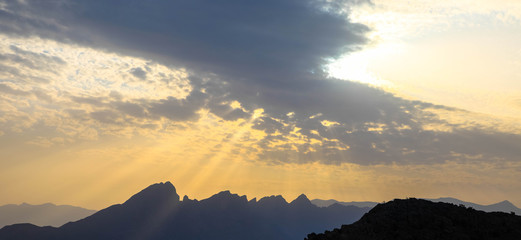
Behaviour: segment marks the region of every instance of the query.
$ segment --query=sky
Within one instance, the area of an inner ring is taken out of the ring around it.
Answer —
[[[437,1],[331,0],[273,0],[257,1],[171,0],[82,1],[76,0],[17,0],[0,2],[0,197],[0,204],[28,202],[34,204],[50,202],[100,209],[125,200],[150,184],[171,180],[180,195],[203,199],[225,189],[253,198],[281,194],[289,201],[304,193],[310,198],[379,202],[408,197],[452,197],[481,204],[489,204],[508,200],[521,207],[521,15],[521,2],[514,0]]]

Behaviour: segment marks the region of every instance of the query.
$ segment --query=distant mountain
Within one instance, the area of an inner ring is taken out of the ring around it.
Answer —
[[[467,207],[471,207],[477,210],[481,210],[487,212],[502,212],[509,213],[513,212],[518,215],[521,215],[521,210],[507,200],[497,203],[489,205],[481,205],[469,202],[466,202],[458,199],[452,198],[438,198],[436,199],[424,199],[430,201],[437,202],[441,202],[450,203],[458,205],[462,204]],[[321,207],[326,207],[336,203],[347,206],[368,207],[372,208],[378,204],[377,202],[369,202],[371,201],[363,202],[342,202],[332,199],[328,200],[314,199],[310,201],[315,205]]]
[[[439,198],[437,199],[425,199],[435,202],[441,202],[450,203],[458,205],[462,204],[466,206],[466,207],[470,207],[475,209],[477,210],[481,210],[487,212],[502,212],[509,213],[513,212],[517,215],[521,215],[521,209],[518,208],[510,202],[506,200],[501,202],[489,205],[481,205],[469,202],[462,201],[454,198]]]
[[[248,201],[246,197],[224,191],[200,201],[189,199],[186,195],[181,202],[174,186],[169,182],[152,185],[133,196],[124,203],[111,206],[79,221],[68,223],[58,228],[49,227],[43,228],[28,224],[19,224],[3,227],[0,231],[0,239],[22,239],[26,240],[37,239],[41,240],[50,239],[79,239],[192,239],[253,240],[258,239],[283,240],[301,240],[311,231],[323,231],[345,223],[352,223],[358,219],[370,209],[335,204],[326,208],[320,208],[312,204],[305,195],[301,195],[290,203],[280,196],[272,196]]]
[[[350,225],[343,225],[340,229],[336,229],[319,234],[312,233],[308,235],[307,240],[382,240],[403,239],[436,240],[477,239],[490,240],[516,240],[521,239],[521,216],[498,212],[488,213],[469,208],[448,203],[436,202],[419,199],[409,199],[405,200],[396,200],[376,206],[358,221]]]
[[[318,199],[314,199],[310,201],[315,205],[319,207],[327,207],[331,205],[336,203],[347,206],[367,207],[372,208],[378,204],[377,202],[365,201],[359,201],[345,202],[341,202],[333,199],[325,200]]]
[[[0,228],[4,226],[19,223],[31,223],[40,226],[51,226],[58,227],[68,222],[78,220],[94,214],[97,211],[66,205],[56,205],[49,203],[38,205],[33,205],[24,203],[19,205],[11,204],[0,206]]]

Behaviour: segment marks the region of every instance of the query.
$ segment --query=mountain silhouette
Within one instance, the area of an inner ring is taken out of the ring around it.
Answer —
[[[264,197],[259,200],[253,199],[248,201],[246,196],[239,196],[228,191],[224,191],[203,200],[190,199],[186,195],[181,202],[175,188],[170,182],[151,185],[128,199],[122,204],[113,205],[79,221],[68,223],[58,228],[50,227],[40,227],[29,224],[15,224],[0,229],[0,239],[44,239],[97,239],[101,240],[108,239],[224,239],[228,240],[241,239],[270,239],[301,240],[310,232],[324,231],[344,223],[353,223],[370,209],[338,205],[322,208],[313,205],[305,195],[301,195],[296,199],[289,203],[281,196]]]
[[[33,205],[25,203],[17,205],[11,204],[0,206],[0,228],[4,226],[19,223],[31,223],[40,226],[51,226],[58,227],[68,222],[79,220],[95,213],[96,211],[68,205],[56,205],[49,203],[38,205]]]
[[[345,202],[339,201],[332,199],[326,200],[318,199],[314,199],[310,201],[315,205],[321,207],[327,207],[336,203],[347,206],[367,207],[369,207],[371,208],[377,205],[378,203],[379,202],[365,201],[359,201]]]
[[[294,200],[290,203],[291,206],[299,208],[312,208],[312,206],[314,206],[311,202],[307,197],[306,195],[302,194],[301,194]]]
[[[482,205],[464,201],[454,198],[447,197],[443,198],[431,199],[426,198],[425,200],[436,202],[441,202],[450,203],[458,205],[464,205],[467,207],[471,207],[475,209],[480,210],[487,212],[502,212],[509,213],[513,212],[518,215],[521,215],[521,209],[517,207],[510,202],[506,200],[498,203],[487,205]],[[314,199],[310,201],[315,205],[321,207],[326,207],[336,203],[347,206],[368,207],[372,208],[378,204],[377,202],[366,201],[364,202],[341,202],[333,199],[325,200],[318,199]]]
[[[305,240],[348,240],[355,239],[360,240],[407,239],[430,240],[448,240],[465,239],[488,240],[501,239],[508,240],[521,239],[521,216],[499,212],[493,212],[489,213],[458,205],[440,202],[435,202],[419,199],[411,199],[401,200],[397,199],[390,202],[376,206],[358,221],[350,225],[343,225],[339,228],[319,234],[311,233]]]
[[[466,207],[470,207],[475,209],[477,210],[481,210],[487,212],[502,212],[509,213],[513,212],[518,215],[521,215],[521,209],[518,208],[510,202],[506,200],[498,203],[487,205],[482,205],[469,202],[466,202],[458,199],[446,197],[446,198],[429,199],[425,199],[435,202],[441,202],[450,203],[458,205],[465,205]]]

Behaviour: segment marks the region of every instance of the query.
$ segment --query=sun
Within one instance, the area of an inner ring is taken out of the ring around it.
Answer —
[[[398,46],[392,46],[388,44],[385,44],[361,51],[347,54],[335,61],[334,61],[327,66],[328,73],[330,77],[364,83],[372,86],[385,88],[390,87],[392,83],[382,78],[375,72],[371,71],[370,66],[371,62],[379,57],[386,56],[396,50]]]

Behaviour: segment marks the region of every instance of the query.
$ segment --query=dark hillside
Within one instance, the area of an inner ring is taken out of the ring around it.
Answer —
[[[417,199],[409,199],[405,200],[396,200],[383,204],[379,204],[366,214],[358,221],[350,225],[344,225],[340,228],[320,234],[313,233],[308,235],[307,240],[372,240],[395,239],[450,240],[471,239],[475,240],[512,239],[521,239],[521,216],[497,212],[488,213],[457,205],[446,203],[435,203],[430,201]]]

